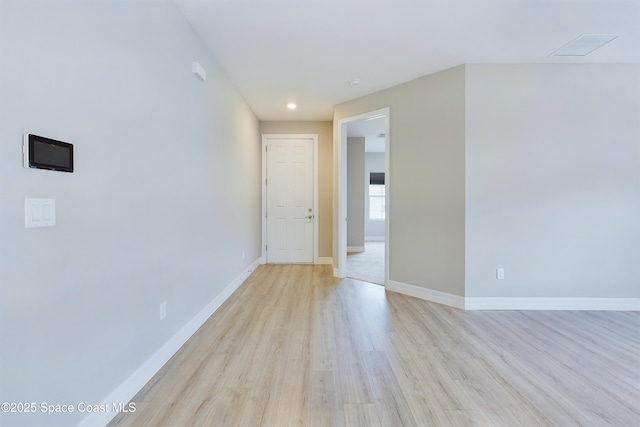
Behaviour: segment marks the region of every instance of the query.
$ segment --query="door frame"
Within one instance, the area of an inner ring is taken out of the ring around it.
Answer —
[[[334,276],[338,278],[346,278],[347,251],[347,151],[347,127],[350,122],[374,118],[378,116],[384,116],[385,120],[385,238],[384,284],[385,288],[389,282],[390,227],[390,206],[391,202],[390,179],[390,160],[391,156],[390,141],[390,107],[385,108],[338,120],[337,125],[337,135],[334,141],[334,167],[336,183],[336,195],[334,199],[336,206],[336,216],[335,236],[337,241],[336,250],[337,266],[334,261]]]
[[[262,242],[260,264],[266,264],[267,260],[266,246],[267,244],[267,156],[267,143],[269,139],[309,139],[313,141],[313,213],[314,217],[313,232],[313,264],[318,264],[318,225],[319,221],[318,204],[318,134],[262,134]]]

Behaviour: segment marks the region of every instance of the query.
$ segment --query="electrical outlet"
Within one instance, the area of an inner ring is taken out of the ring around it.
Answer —
[[[504,280],[505,278],[505,273],[504,268],[498,268],[496,271],[496,279],[499,280]]]
[[[159,307],[159,319],[162,320],[166,317],[166,302],[162,302]]]

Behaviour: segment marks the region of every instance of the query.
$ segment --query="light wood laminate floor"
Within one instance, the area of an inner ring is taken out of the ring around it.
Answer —
[[[137,412],[117,415],[110,426],[385,426],[640,426],[640,314],[631,312],[517,311],[464,311],[386,291],[383,287],[359,281],[333,279],[329,266],[261,265],[146,386],[135,397]]]

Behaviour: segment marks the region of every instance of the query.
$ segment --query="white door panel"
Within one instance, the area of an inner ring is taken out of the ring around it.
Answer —
[[[266,165],[266,211],[267,263],[314,263],[314,227],[315,215],[313,211],[314,203],[314,140],[306,138],[292,139],[287,138],[267,140]]]

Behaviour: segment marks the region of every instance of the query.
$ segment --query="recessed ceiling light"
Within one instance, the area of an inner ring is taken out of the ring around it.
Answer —
[[[354,78],[348,81],[349,85],[354,86],[356,86],[360,84],[360,79],[358,78]]]
[[[287,108],[291,110],[295,110],[297,108],[297,104],[293,102],[289,102],[287,105]]]
[[[550,55],[552,56],[585,56],[590,53],[599,48],[619,37],[619,35],[611,34],[583,34]]]

